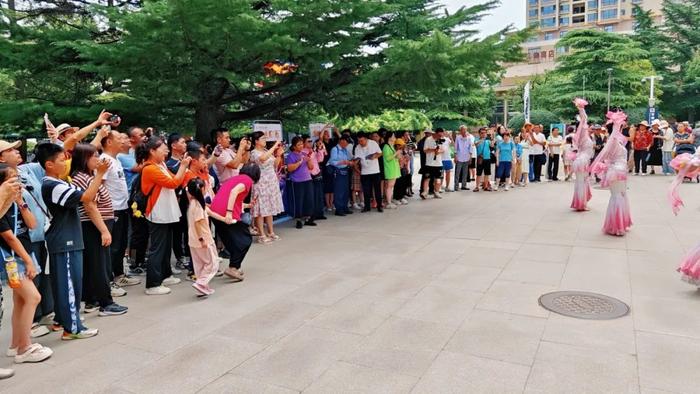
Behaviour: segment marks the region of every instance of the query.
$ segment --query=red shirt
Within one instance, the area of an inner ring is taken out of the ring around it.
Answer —
[[[638,130],[635,135],[633,142],[633,148],[636,150],[643,150],[650,146],[652,142],[652,134],[648,131],[640,131]]]
[[[226,216],[229,197],[233,189],[241,183],[244,187],[244,191],[238,194],[233,207],[232,218],[238,221],[241,217],[243,201],[249,194],[253,184],[252,179],[246,175],[237,175],[230,178],[223,183],[213,199],[210,209],[214,212],[222,216]]]

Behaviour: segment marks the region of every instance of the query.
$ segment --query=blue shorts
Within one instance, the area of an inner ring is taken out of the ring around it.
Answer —
[[[453,167],[453,162],[450,160],[443,160],[442,162],[443,166],[443,170],[451,170],[455,167]]]
[[[16,255],[15,258],[20,279],[26,279],[26,267],[23,261]],[[3,258],[0,262],[0,279],[4,285],[8,283],[8,276],[6,270],[5,262]],[[36,261],[34,254],[30,251],[29,253],[32,258],[34,267],[37,274],[42,272],[40,268]],[[4,250],[5,255],[10,256],[11,252],[8,254],[8,250]]]
[[[512,166],[512,162],[508,161],[501,161],[498,165],[496,173],[496,178],[502,179],[510,177],[511,173]]]

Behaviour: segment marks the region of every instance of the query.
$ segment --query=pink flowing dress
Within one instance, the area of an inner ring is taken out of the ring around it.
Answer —
[[[573,144],[576,151],[575,156],[567,158],[573,162],[572,169],[575,174],[574,192],[571,204],[571,208],[577,211],[588,211],[587,204],[592,197],[589,172],[590,161],[594,153],[594,143],[590,136],[587,121],[587,116],[585,110],[586,102],[578,98],[575,102],[583,105],[579,107],[579,125],[573,139]]]
[[[676,156],[671,162],[671,165],[678,173],[669,190],[668,197],[674,213],[677,215],[680,209],[684,204],[678,193],[678,188],[686,177],[692,178],[700,175],[700,150],[693,155],[687,153]],[[677,271],[681,273],[681,279],[685,282],[700,288],[700,242],[694,247],[688,251],[682,260]]]
[[[601,186],[610,190],[611,194],[603,226],[603,231],[608,234],[622,236],[630,229],[632,222],[628,197],[626,192],[627,186],[627,151],[625,147],[628,139],[620,132],[627,116],[621,112],[608,112],[607,117],[613,124],[613,131],[605,146],[591,166],[591,172],[601,176]]]

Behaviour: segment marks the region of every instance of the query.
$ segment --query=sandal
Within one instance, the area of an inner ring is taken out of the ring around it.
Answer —
[[[273,241],[277,241],[281,239],[279,236],[273,233],[269,235],[269,238],[273,240]]]
[[[256,236],[260,235],[260,234],[257,229],[258,228],[252,227],[249,228],[250,231],[249,231],[252,236]]]
[[[272,242],[273,242],[273,240],[264,235],[263,235],[259,237],[257,241],[260,244],[268,244]]]
[[[23,354],[17,354],[14,358],[14,362],[18,364],[23,363],[36,363],[44,361],[52,356],[53,352],[50,348],[44,347],[37,343],[33,343]]]

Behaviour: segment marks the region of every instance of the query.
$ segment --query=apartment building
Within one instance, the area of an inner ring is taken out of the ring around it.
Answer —
[[[569,48],[557,48],[556,43],[570,31],[577,29],[597,29],[617,33],[632,33],[634,29],[634,5],[638,5],[647,10],[652,10],[657,18],[661,18],[661,12],[662,0],[508,0],[512,1],[525,1],[527,6],[525,16],[528,26],[537,26],[537,33],[523,45],[523,50],[527,54],[526,62],[508,65],[505,75],[496,91],[502,95],[535,75],[541,74],[554,68],[557,57],[567,52]],[[495,121],[507,122],[509,109],[507,102],[502,100],[496,108]]]

